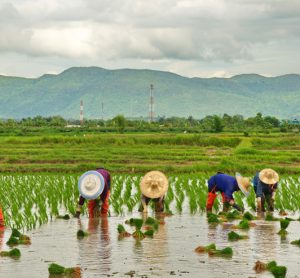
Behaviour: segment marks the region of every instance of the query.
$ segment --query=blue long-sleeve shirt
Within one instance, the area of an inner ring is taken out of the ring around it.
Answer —
[[[261,197],[268,195],[272,195],[273,192],[277,189],[278,185],[278,183],[275,184],[271,186],[262,182],[259,178],[259,172],[257,172],[253,179],[253,183],[255,192],[256,193],[256,197]]]
[[[219,173],[209,178],[208,183],[209,192],[220,192],[225,194],[226,201],[227,200],[234,200],[233,195],[234,192],[240,190],[237,181],[235,177],[226,174],[220,173]]]

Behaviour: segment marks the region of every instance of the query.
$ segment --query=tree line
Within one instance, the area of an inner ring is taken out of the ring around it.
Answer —
[[[131,131],[153,131],[163,129],[172,131],[178,130],[182,130],[198,132],[216,132],[216,133],[224,131],[237,132],[243,132],[245,133],[253,131],[268,131],[275,130],[283,132],[299,130],[300,126],[299,121],[280,120],[272,116],[263,116],[262,113],[258,113],[253,117],[244,118],[242,115],[235,115],[231,116],[225,113],[223,116],[215,115],[209,115],[201,119],[195,119],[194,117],[190,116],[186,118],[182,117],[171,117],[159,116],[151,123],[145,118],[134,119],[126,118],[122,115],[118,115],[111,119],[104,120],[96,119],[84,119],[83,124],[79,120],[69,119],[65,119],[60,116],[45,117],[39,116],[31,117],[20,119],[0,119],[0,129],[27,128],[49,127],[58,128],[66,128],[79,127],[92,129],[97,128],[111,130],[116,130],[120,132]]]

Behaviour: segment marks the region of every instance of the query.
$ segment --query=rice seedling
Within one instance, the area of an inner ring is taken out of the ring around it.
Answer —
[[[79,267],[66,268],[62,266],[55,263],[51,263],[48,268],[48,271],[50,275],[65,275],[69,277],[72,277],[77,278],[81,277],[81,268]]]
[[[144,238],[145,236],[143,232],[141,230],[143,223],[143,219],[134,218],[133,221],[133,223],[136,229],[133,233],[132,236],[137,239],[140,240]]]
[[[245,212],[243,215],[243,218],[249,221],[255,220],[257,218],[249,212]]]
[[[210,244],[206,246],[198,246],[197,249],[196,247],[194,251],[198,253],[204,253],[209,251],[210,250],[216,250],[216,246],[213,242],[212,244]]]
[[[119,235],[119,239],[122,239],[126,237],[130,237],[131,235],[131,234],[127,232],[125,228],[122,224],[118,224],[117,230],[118,230]]]
[[[15,246],[19,244],[22,244],[27,245],[31,244],[31,241],[29,236],[22,234],[16,229],[13,228],[12,231],[11,235],[9,239],[6,243],[7,245],[11,246]]]
[[[278,221],[281,219],[279,218],[274,217],[272,213],[267,213],[265,217],[265,221]]]
[[[300,247],[300,238],[299,240],[295,240],[291,242],[291,244],[296,245]]]
[[[240,235],[236,233],[233,231],[232,231],[228,233],[228,240],[231,241],[236,241],[240,239],[246,239],[249,237],[245,235]]]
[[[15,248],[9,251],[2,251],[0,252],[0,256],[6,257],[19,258],[21,255],[21,253],[19,249]]]
[[[159,222],[158,220],[151,217],[147,217],[146,222],[145,220],[145,224],[150,226],[155,230],[159,229],[158,228]]]
[[[145,231],[144,234],[146,237],[153,237],[154,233],[154,230],[150,230],[152,229]]]
[[[80,239],[81,239],[89,235],[89,233],[84,231],[80,229],[77,231],[77,238]]]
[[[232,228],[237,229],[242,229],[246,230],[250,228],[250,224],[248,220],[244,219],[240,221],[238,225],[233,225]]]
[[[233,251],[231,247],[226,247],[226,248],[218,250],[219,249],[212,250],[212,249],[208,251],[208,254],[211,256],[229,257],[231,258],[233,254]]]
[[[278,233],[279,235],[284,236],[288,233],[286,230],[290,223],[290,221],[286,219],[281,219],[280,222],[280,228],[281,228],[279,232]]]
[[[225,213],[226,218],[229,220],[237,219],[241,219],[242,217],[240,212],[236,210],[232,210],[232,211]]]
[[[282,278],[286,277],[287,268],[284,266],[278,266],[276,262],[274,261],[272,261],[268,263],[267,264],[259,261],[258,260],[255,264],[254,269],[257,273],[260,273],[267,270],[271,272],[275,278]]]
[[[207,216],[208,223],[220,223],[221,221],[219,220],[217,215],[210,212],[209,213],[208,211]]]

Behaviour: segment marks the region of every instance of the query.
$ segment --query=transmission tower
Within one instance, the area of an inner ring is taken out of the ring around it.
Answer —
[[[80,104],[80,125],[83,125],[83,102],[81,99]]]
[[[153,84],[150,84],[150,92],[149,107],[149,121],[150,123],[154,121],[154,98],[153,91],[154,87]]]

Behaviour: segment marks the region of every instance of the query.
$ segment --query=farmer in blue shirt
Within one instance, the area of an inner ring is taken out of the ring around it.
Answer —
[[[236,210],[242,211],[243,209],[238,206],[235,202],[233,196],[233,192],[241,190],[247,197],[249,193],[248,189],[250,185],[250,182],[248,178],[244,177],[237,173],[235,177],[222,173],[218,173],[211,177],[208,181],[208,193],[206,205],[206,210],[211,212],[213,207],[214,201],[217,196],[216,192],[221,192],[222,196],[223,204],[223,211],[228,210],[229,206],[233,206]]]
[[[256,174],[253,180],[254,189],[256,194],[257,212],[264,212],[265,210],[265,201],[267,202],[268,210],[270,211],[274,211],[274,205],[276,190],[278,186],[279,178],[279,176],[277,172],[271,169],[263,169],[263,170],[257,173]]]

